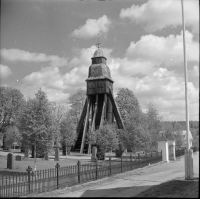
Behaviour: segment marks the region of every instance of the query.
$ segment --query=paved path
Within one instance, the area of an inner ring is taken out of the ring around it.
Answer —
[[[178,178],[184,179],[185,174],[184,161],[184,155],[179,160],[170,162],[171,163],[162,162],[139,169],[120,174],[107,178],[83,184],[54,191],[54,192],[35,195],[37,197],[47,196],[50,197],[135,197],[140,193],[150,188],[151,186],[156,185]],[[194,177],[199,177],[199,152],[195,152],[193,162],[194,166]]]

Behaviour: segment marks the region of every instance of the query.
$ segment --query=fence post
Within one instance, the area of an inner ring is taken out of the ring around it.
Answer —
[[[147,151],[145,154],[145,161],[147,164]]]
[[[146,153],[146,162],[147,164],[148,156],[147,151]]]
[[[162,159],[162,149],[161,151],[161,161]]]
[[[77,164],[78,168],[78,183],[80,183],[80,170],[81,162],[78,160]]]
[[[130,154],[130,158],[131,166],[131,171],[132,169],[132,154]]]
[[[59,189],[59,168],[60,166],[58,162],[55,166],[56,170],[57,180],[57,189]]]
[[[109,173],[111,177],[111,157],[109,157],[109,161],[110,173]]]
[[[96,179],[98,179],[98,168],[97,159],[95,160],[96,164]]]
[[[151,157],[153,157],[152,152],[151,150]]]
[[[122,172],[122,154],[121,156],[121,174]]]
[[[138,155],[139,167],[141,163],[140,162],[140,154],[138,152]]]
[[[30,195],[30,190],[31,192],[30,187],[30,174],[32,170],[31,166],[29,165],[27,169],[26,170],[28,173],[28,187],[29,193]]]

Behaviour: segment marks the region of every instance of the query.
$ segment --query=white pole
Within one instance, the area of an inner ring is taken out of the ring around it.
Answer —
[[[186,50],[185,33],[185,28],[184,11],[184,5],[183,0],[181,0],[182,12],[182,17],[183,35],[183,43],[184,57],[184,61],[185,79],[185,99],[186,117],[186,132],[187,146],[187,150],[185,152],[185,179],[194,179],[193,174],[193,152],[191,148],[190,150],[189,137],[189,117],[188,102],[187,85],[188,78],[187,73],[187,61]]]
[[[191,149],[190,148],[189,143],[189,117],[188,102],[187,86],[188,77],[187,74],[187,64],[186,49],[185,34],[185,27],[184,12],[184,7],[183,0],[181,0],[182,10],[182,18],[183,34],[183,43],[184,57],[184,61],[185,77],[185,100],[186,116],[186,130],[187,146],[187,150]]]
[[[35,134],[34,147],[34,170],[36,173],[36,136]]]

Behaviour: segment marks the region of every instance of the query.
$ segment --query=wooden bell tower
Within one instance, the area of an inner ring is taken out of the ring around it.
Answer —
[[[110,124],[114,122],[114,116],[115,118],[119,129],[124,129],[124,125],[121,116],[114,99],[113,94],[113,85],[114,81],[112,80],[109,67],[106,64],[106,59],[103,54],[102,50],[100,50],[98,45],[98,49],[94,53],[92,59],[92,64],[89,68],[88,78],[86,79],[87,85],[87,89],[86,94],[87,96],[83,110],[78,124],[77,129],[78,138],[75,145],[74,150],[81,153],[87,152],[87,148],[85,144],[86,131],[88,130],[89,120],[89,116],[91,119],[91,130],[95,130],[99,128],[103,125],[103,121],[105,120]]]

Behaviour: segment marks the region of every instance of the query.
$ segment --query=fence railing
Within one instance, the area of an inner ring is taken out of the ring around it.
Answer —
[[[183,156],[185,153],[185,148],[180,148],[182,149],[176,149],[175,152],[175,156],[178,157]],[[191,147],[191,149],[193,150],[193,154],[194,153],[199,150],[197,147]]]
[[[25,173],[20,173],[1,175],[0,180],[0,197],[18,197],[36,193],[47,192],[51,190],[67,187],[81,183],[95,180],[109,176],[143,167],[147,165],[152,164],[158,162],[162,160],[162,156],[161,152],[153,152],[148,154],[139,154],[136,156],[131,155],[129,156],[123,156],[120,158],[112,157],[108,157],[108,160],[102,161],[97,161],[85,164],[81,164],[79,160],[76,165],[64,167],[60,167],[59,163],[56,164],[54,168],[35,171],[29,166]]]
[[[176,157],[179,157],[184,155],[185,153],[185,149],[183,148],[184,149],[179,149],[175,150],[175,153]]]

